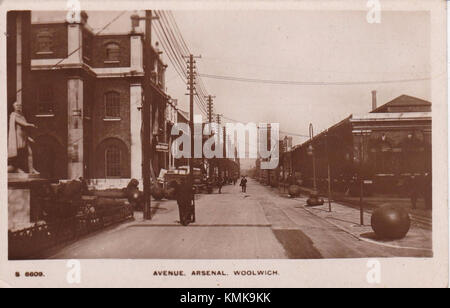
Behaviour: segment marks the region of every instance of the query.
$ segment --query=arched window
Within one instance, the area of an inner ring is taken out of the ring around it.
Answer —
[[[109,61],[116,62],[120,61],[120,48],[119,44],[115,43],[108,43],[106,46],[106,61]]]
[[[98,179],[109,178],[113,179],[122,178],[126,179],[131,177],[130,152],[128,145],[120,139],[116,138],[107,138],[101,142],[96,146],[95,155],[91,164],[93,177]]]
[[[121,152],[119,148],[115,146],[111,146],[107,148],[106,147],[105,154],[106,174],[106,178],[120,178],[121,176]]]
[[[105,94],[105,117],[108,118],[120,118],[120,94],[116,92],[112,91]]]

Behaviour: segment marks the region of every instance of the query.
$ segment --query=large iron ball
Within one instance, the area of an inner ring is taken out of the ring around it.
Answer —
[[[301,190],[300,191],[300,186],[296,185],[290,185],[288,191],[290,196],[292,197],[296,197],[300,196]]]
[[[318,192],[314,192],[316,191],[310,193],[310,197],[307,200],[307,206],[311,207],[316,206],[320,206],[324,205],[324,199],[319,196]]]
[[[155,200],[159,201],[163,199],[165,195],[164,190],[160,187],[158,185],[154,185],[152,188],[152,195]]]
[[[408,213],[405,209],[392,206],[386,206],[379,208],[373,212],[371,220],[372,227],[376,235],[381,239],[400,239],[404,238],[409,231],[411,225],[411,221],[410,217]]]

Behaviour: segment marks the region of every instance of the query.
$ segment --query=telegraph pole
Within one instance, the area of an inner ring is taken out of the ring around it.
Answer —
[[[221,123],[221,118],[222,114],[216,114],[216,121],[219,126]]]
[[[189,122],[190,126],[191,148],[191,154],[189,159],[190,175],[191,184],[193,184],[193,167],[194,145],[194,106],[195,84],[195,65],[196,63],[194,59],[201,57],[196,57],[191,54],[188,61],[188,85],[190,100],[190,118]]]
[[[191,54],[188,61],[188,85],[190,100],[190,129],[191,149],[189,161],[189,182],[193,191],[194,177],[194,171],[193,162],[195,149],[194,144],[194,106],[195,84],[195,73],[196,75],[195,68],[195,58],[201,58],[201,56],[195,56]],[[193,222],[195,222],[195,198],[194,196],[192,203],[194,207],[193,214]]]
[[[221,134],[222,134],[220,130],[221,120],[221,118],[222,114],[216,114],[217,131],[218,135],[218,141],[220,145],[221,138]]]
[[[144,88],[144,102],[142,108],[143,138],[142,139],[143,155],[142,166],[144,201],[144,220],[151,220],[151,176],[150,169],[151,171],[152,145],[152,130],[153,126],[152,115],[153,112],[152,107],[152,90],[151,78],[152,62],[154,58],[152,55],[151,41],[152,21],[154,19],[159,19],[156,17],[152,17],[152,11],[147,9],[145,18],[141,18],[138,16],[133,16],[138,25],[140,19],[145,19],[144,59],[144,80],[143,84]]]
[[[151,220],[151,180],[150,176],[151,160],[151,132],[153,124],[152,121],[152,93],[150,82],[151,74],[151,52],[150,48],[151,44],[151,25],[152,11],[146,10],[146,21],[144,46],[145,62],[144,71],[145,69],[144,89],[145,99],[142,112],[144,129],[143,130],[143,139],[142,143],[144,148],[143,155],[143,175],[144,209],[144,220]]]
[[[227,147],[226,140],[227,142],[226,131],[226,126],[224,126],[223,129],[223,161],[226,162],[227,162],[226,157],[227,159]],[[229,176],[228,175],[228,168],[225,164],[225,171],[224,169],[225,177]]]
[[[222,133],[220,129],[221,119],[222,114],[216,114],[217,132],[218,143],[216,144],[220,145],[221,139],[222,139],[221,136]],[[222,168],[220,162],[220,160],[218,160],[218,177],[220,177],[222,172]]]
[[[213,98],[215,98],[215,96],[210,95],[206,97],[208,101],[208,106],[207,104],[208,110],[208,122],[211,123],[213,122]]]
[[[208,101],[208,106],[207,104],[208,112],[208,121],[211,129],[212,124],[211,124],[213,121],[213,98],[215,98],[215,96],[210,95],[206,97]],[[213,176],[214,169],[213,168],[213,161],[214,160],[210,159],[209,168],[209,177],[212,178]]]

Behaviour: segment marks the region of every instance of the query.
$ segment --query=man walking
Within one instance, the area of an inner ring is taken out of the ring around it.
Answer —
[[[223,178],[220,176],[217,181],[217,184],[219,189],[218,193],[220,194],[222,193],[222,189],[224,182]]]
[[[245,176],[244,175],[241,181],[240,185],[242,188],[242,192],[245,193],[246,193],[247,187],[247,180]]]
[[[176,189],[177,201],[179,209],[180,223],[184,226],[190,225],[188,223],[194,222],[193,213],[193,200],[194,196],[192,188],[188,180],[184,180],[182,183],[177,185]]]

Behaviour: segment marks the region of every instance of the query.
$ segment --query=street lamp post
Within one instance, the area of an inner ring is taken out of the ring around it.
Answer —
[[[363,170],[364,150],[364,133],[361,129],[360,142],[360,153],[359,157],[360,161],[359,166],[359,174],[360,194],[360,225],[363,226],[364,224],[364,206],[363,202],[364,186]]]
[[[310,145],[308,149],[309,155],[313,156],[312,157],[313,163],[313,186],[314,186],[313,190],[310,194],[310,196],[307,201],[307,205],[310,206],[316,206],[323,205],[324,203],[323,199],[319,197],[319,194],[317,190],[316,168],[315,155],[314,150],[315,150],[312,144],[314,137],[314,131],[313,126],[311,123],[309,127],[310,141]]]
[[[329,212],[332,212],[331,198],[332,193],[331,186],[331,166],[330,161],[329,136],[329,131],[327,131],[326,136],[327,153],[328,169],[328,198],[329,208]]]
[[[310,144],[309,149],[312,156],[313,166],[313,183],[314,193],[318,192],[317,191],[316,169],[315,156],[314,152],[314,148],[312,144],[314,136],[314,130],[313,125],[311,122],[309,126]]]

